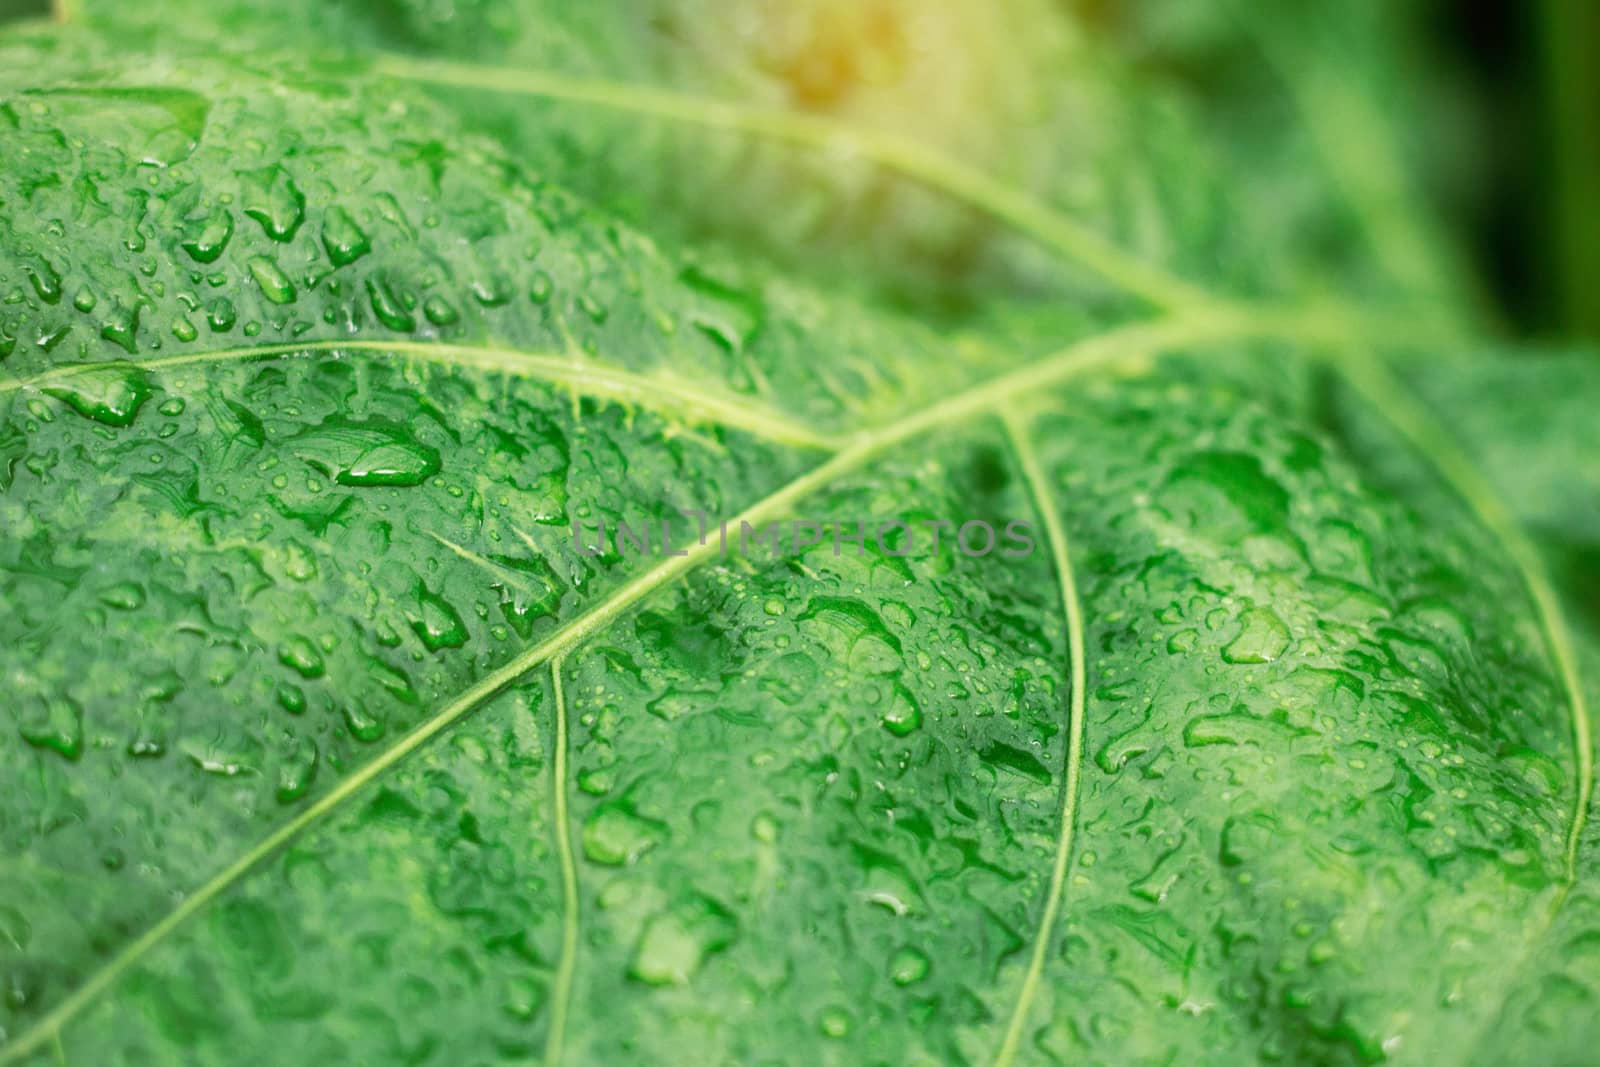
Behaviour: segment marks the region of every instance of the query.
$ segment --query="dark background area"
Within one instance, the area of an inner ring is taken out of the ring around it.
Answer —
[[[47,14],[50,9],[50,0],[0,0],[0,21],[17,18]]]
[[[1600,4],[1593,0],[1536,0],[1511,4],[1500,0],[1429,0],[1424,19],[1473,114],[1488,170],[1467,202],[1458,205],[1480,271],[1501,299],[1513,324],[1539,337],[1600,339]]]
[[[1418,0],[1419,28],[1443,73],[1447,92],[1468,117],[1474,151],[1484,170],[1438,190],[1438,202],[1468,245],[1475,266],[1500,303],[1514,332],[1546,340],[1600,340],[1600,0]],[[49,15],[52,0],[0,0],[0,21]]]

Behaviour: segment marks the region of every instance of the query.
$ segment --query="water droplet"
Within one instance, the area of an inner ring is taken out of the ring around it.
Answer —
[[[1185,654],[1191,652],[1197,647],[1199,638],[1198,631],[1192,628],[1186,628],[1176,633],[1169,638],[1167,645],[1168,652],[1177,655]]]
[[[60,276],[50,263],[41,259],[24,267],[36,292],[47,304],[55,304],[60,300],[62,293]]]
[[[1042,785],[1048,785],[1053,780],[1049,770],[1038,757],[1027,751],[994,739],[979,754],[981,759],[991,764],[1019,774]]]
[[[1197,716],[1186,723],[1183,733],[1184,742],[1191,747],[1202,747],[1210,745],[1253,745],[1271,748],[1284,746],[1295,738],[1310,735],[1315,731],[1294,725],[1287,721],[1287,714],[1281,711],[1267,717],[1251,714],[1244,705],[1238,705],[1231,713]]]
[[[132,582],[123,582],[112,586],[101,592],[99,598],[104,605],[123,610],[136,610],[144,605],[145,599],[144,591],[140,586]]]
[[[278,653],[280,662],[296,671],[303,677],[310,679],[321,677],[325,672],[325,665],[321,655],[313,642],[301,635],[293,635],[281,644]]]
[[[629,969],[630,976],[651,985],[680,985],[689,983],[707,956],[731,943],[734,932],[733,920],[727,911],[708,898],[700,897],[672,911],[653,917],[646,926],[636,945]]]
[[[345,705],[341,710],[347,726],[353,736],[358,740],[365,742],[371,742],[381,737],[384,730],[383,723],[364,708],[356,705]]]
[[[284,242],[292,240],[303,219],[305,199],[287,172],[275,164],[268,167],[240,174],[243,187],[242,206],[245,213],[259,222],[268,236],[275,241]]]
[[[317,745],[308,738],[299,738],[280,764],[276,797],[280,803],[290,803],[305,795],[314,780],[320,757]]]
[[[224,209],[220,209],[203,219],[193,221],[186,228],[180,245],[194,261],[202,263],[211,263],[221,257],[231,239],[234,225],[231,213]]]
[[[459,648],[467,642],[468,634],[465,624],[453,606],[443,599],[425,588],[419,588],[417,595],[417,609],[409,614],[409,620],[415,632],[429,651],[436,652],[445,648]]]
[[[213,332],[220,333],[225,333],[231,330],[236,323],[237,317],[236,309],[230,300],[224,297],[217,297],[207,305],[207,320]]]
[[[123,427],[131,425],[145,401],[152,395],[153,388],[143,369],[131,364],[120,362],[108,362],[42,387],[46,394],[61,400],[79,414],[110,426]]]
[[[71,762],[81,758],[83,746],[82,709],[67,697],[31,702],[19,718],[19,731],[24,740],[34,747],[53,751]]]
[[[384,420],[376,419],[364,421],[335,416],[290,438],[288,442],[293,452],[315,469],[341,485],[358,487],[418,485],[441,469],[438,451],[419,442],[403,426]]]
[[[427,298],[423,306],[424,314],[431,323],[437,326],[447,326],[456,323],[459,319],[459,312],[447,301],[436,295]]]
[[[282,305],[292,303],[297,296],[291,279],[271,260],[262,256],[256,256],[247,261],[247,267],[266,299],[275,304]]]
[[[922,980],[928,974],[930,967],[930,960],[922,951],[910,946],[904,946],[897,950],[890,960],[889,973],[892,981],[898,986],[907,986]]]
[[[833,1039],[841,1039],[849,1035],[854,1026],[854,1017],[845,1009],[838,1006],[831,1006],[823,1010],[818,1020],[818,1026],[821,1032],[826,1036]]]
[[[369,237],[343,207],[335,206],[328,210],[324,217],[322,231],[322,243],[332,262],[337,268],[355,262],[370,251]]]
[[[1290,642],[1290,634],[1284,623],[1272,612],[1262,609],[1252,609],[1243,616],[1241,633],[1223,650],[1223,656],[1228,662],[1238,664],[1259,664],[1273,662],[1283,654]]]
[[[136,337],[142,308],[141,304],[136,303],[130,306],[118,305],[111,316],[102,325],[101,336],[122,348],[131,355],[137,352]]]
[[[908,689],[898,683],[894,686],[888,708],[881,713],[880,720],[883,726],[892,734],[903,737],[915,732],[923,723],[922,712],[918,703]]]
[[[382,323],[391,329],[402,332],[413,332],[416,326],[415,318],[411,313],[406,302],[394,290],[388,281],[368,278],[366,284],[372,309]]]
[[[488,279],[478,279],[471,284],[470,289],[475,299],[484,306],[493,307],[501,306],[509,302],[514,294],[510,280],[502,276],[496,276]]]
[[[504,1010],[513,1017],[525,1021],[534,1018],[544,1003],[545,997],[543,988],[531,980],[516,977],[508,983],[503,1005]]]
[[[315,555],[304,546],[291,540],[284,546],[284,572],[293,580],[303,582],[314,578],[319,574]]]
[[[619,806],[613,804],[599,809],[584,825],[581,836],[585,856],[592,862],[612,866],[630,865],[657,844],[665,829],[661,824],[641,818]]]

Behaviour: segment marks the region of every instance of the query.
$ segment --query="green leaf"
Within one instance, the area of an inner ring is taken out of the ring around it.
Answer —
[[[1481,359],[1454,365],[1449,372],[1420,376],[1417,386],[1439,410],[1450,412],[1460,437],[1508,506],[1539,533],[1557,540],[1600,547],[1600,422],[1593,416],[1600,407],[1600,356],[1590,350],[1563,353],[1547,352],[1516,353],[1511,359]]]
[[[1227,173],[1189,104],[1157,84],[1133,82],[1060,6],[1037,0],[961,0],[917,11],[904,3],[821,4],[757,11],[723,0],[601,9],[575,18],[567,4],[545,0],[493,0],[463,5],[373,4],[365,0],[282,6],[273,11],[181,1],[150,9],[91,4],[87,13],[162,42],[200,27],[252,27],[258,40],[291,41],[299,51],[353,39],[377,50],[376,68],[440,96],[469,122],[653,232],[734,242],[744,257],[759,250],[796,269],[879,279],[895,297],[970,302],[974,287],[987,296],[1070,289],[1101,303],[1128,289],[1141,299],[1172,304],[1193,295],[1182,279],[1202,273],[1230,288],[1276,291],[1292,288],[1308,266],[1269,229],[1234,211],[1238,173]],[[993,215],[1063,250],[1069,263],[1056,262],[987,223]]]
[[[529,75],[521,49],[621,32],[629,18],[480,4],[286,9],[286,18],[227,3],[143,13],[84,6],[114,32],[32,29],[0,37],[0,529],[0,781],[0,1063],[984,1062],[1576,1062],[1590,1048],[1600,984],[1591,731],[1592,635],[1575,634],[1484,445],[1462,445],[1380,358],[1436,331],[1395,332],[1371,309],[1259,302],[1271,264],[1319,261],[1285,235],[1231,235],[1255,266],[1217,261],[1221,208],[1107,214],[961,161],[961,145],[885,134],[883,117],[752,107],[680,79],[638,92],[594,69]],[[834,237],[856,251],[828,273],[825,242],[746,241],[755,218],[713,226],[714,191],[787,179],[850,217],[851,190],[809,183],[837,133],[896,195],[914,184],[932,214],[857,218]],[[1181,200],[1192,127],[1117,128],[1163,98],[1102,55],[1110,120],[1076,165]],[[665,126],[803,160],[747,175],[715,155],[679,218],[651,191],[629,198],[599,152]],[[979,240],[1005,242],[1028,292],[960,271],[888,299],[877,268],[945,212],[972,216]],[[1318,368],[1331,368],[1364,415],[1357,427],[1326,420]],[[511,79],[506,127],[483,96],[424,89]],[[650,531],[653,551],[594,545],[600,521]],[[448,69],[368,51],[404,43],[456,57]],[[194,44],[245,12],[221,57]],[[719,39],[715,4],[688,53]],[[1407,321],[1460,318],[1434,300]],[[1120,149],[1148,135],[1176,157]]]

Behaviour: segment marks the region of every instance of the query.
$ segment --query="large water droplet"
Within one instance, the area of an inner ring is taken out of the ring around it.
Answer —
[[[324,475],[345,486],[416,486],[440,470],[439,452],[417,441],[403,426],[381,419],[357,420],[336,416],[289,439],[289,444],[294,453]]]
[[[585,857],[594,863],[615,866],[631,864],[656,844],[665,830],[659,823],[641,818],[619,806],[612,805],[602,808],[585,823],[582,832],[582,843]]]
[[[323,221],[322,242],[334,266],[345,266],[359,259],[370,251],[369,237],[343,208],[335,206],[328,210]]]
[[[42,387],[44,392],[63,401],[80,415],[111,426],[124,427],[132,423],[141,407],[154,391],[143,368],[123,362],[108,362]]]
[[[275,304],[282,305],[292,303],[296,297],[295,289],[291,280],[272,260],[262,256],[254,256],[247,263],[248,269],[267,300]]]
[[[285,242],[292,240],[303,219],[305,199],[288,173],[275,164],[268,167],[240,174],[243,187],[242,205],[245,213],[258,221],[269,237],[276,241]]]
[[[1291,635],[1284,623],[1272,612],[1262,609],[1252,609],[1243,615],[1241,632],[1223,651],[1223,656],[1228,662],[1238,664],[1258,664],[1274,662],[1287,650]]]
[[[388,281],[369,278],[366,283],[371,305],[374,312],[382,323],[391,329],[402,332],[412,332],[416,326],[415,319],[406,302],[394,289]]]
[[[429,651],[436,652],[445,648],[459,648],[467,642],[468,634],[465,624],[453,606],[437,595],[425,588],[420,588],[417,595],[417,609],[409,613],[412,627]]]
[[[232,236],[234,224],[231,213],[224,209],[219,209],[206,217],[193,221],[186,226],[181,246],[195,262],[212,263],[223,254]]]

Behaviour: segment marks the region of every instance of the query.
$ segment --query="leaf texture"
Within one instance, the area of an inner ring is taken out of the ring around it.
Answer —
[[[1468,359],[1433,393],[1384,366],[1439,336],[1386,330],[1409,287],[1356,309],[1326,302],[1317,253],[1252,231],[1195,116],[1103,54],[1059,86],[1051,72],[1099,40],[1032,5],[952,5],[928,24],[1027,57],[1001,110],[894,130],[921,73],[829,97],[874,54],[857,22],[819,54],[803,19],[733,37],[727,6],[673,7],[677,37],[646,18],[486,0],[481,4],[165,5],[155,14],[83,3],[72,26],[0,36],[0,667],[8,694],[0,742],[0,1063],[1155,1063],[1586,1062],[1600,990],[1592,781],[1593,634],[1576,631],[1522,523],[1588,529],[1563,490],[1584,468],[1492,419],[1500,364]],[[716,521],[749,524],[1029,523],[1032,552],[973,554],[949,531],[723,552]],[[1069,98],[1086,130],[976,164],[1005,130],[969,128]],[[671,529],[676,554],[580,550],[600,521]],[[725,67],[685,63],[726,41],[789,42],[826,74],[729,49]],[[779,210],[761,227],[762,198],[790,184],[827,227]],[[1469,320],[1434,290],[1412,322]],[[207,55],[191,41],[232,23],[235,54]],[[1463,413],[1462,442],[1408,391]],[[1518,491],[1511,456],[1532,456],[1542,480]],[[1377,287],[1383,257],[1349,270]]]

